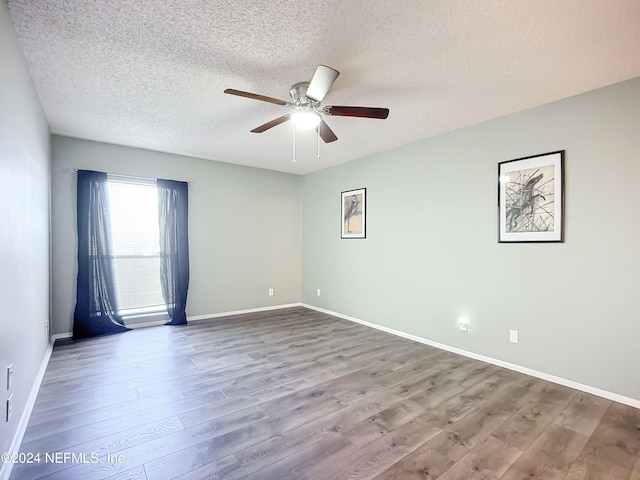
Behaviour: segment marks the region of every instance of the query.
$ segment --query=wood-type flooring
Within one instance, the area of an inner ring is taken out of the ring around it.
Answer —
[[[357,480],[479,479],[640,480],[640,410],[552,383],[427,346],[305,308],[297,307],[191,323],[180,327],[159,326],[77,342],[58,343],[54,348],[21,448],[23,463],[14,464],[11,480],[45,479],[50,480],[165,480],[238,480]]]

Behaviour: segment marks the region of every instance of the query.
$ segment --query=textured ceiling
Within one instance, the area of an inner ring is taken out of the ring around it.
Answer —
[[[297,0],[216,0],[11,0],[7,1],[53,133],[300,174],[304,174],[441,133],[640,76],[640,0],[476,0]],[[287,100],[291,84],[310,80],[318,64],[326,64],[342,72],[322,104],[388,107],[391,112],[387,120],[334,117],[325,118],[340,140],[321,146],[321,158],[317,160],[315,131],[297,135],[297,163],[291,163],[293,134],[290,122],[256,135],[249,130],[288,112],[281,106],[223,94],[224,88],[235,88]]]

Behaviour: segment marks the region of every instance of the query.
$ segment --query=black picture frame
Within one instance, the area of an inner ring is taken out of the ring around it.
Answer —
[[[498,163],[498,243],[536,243],[551,242],[560,243],[564,242],[564,163],[565,151],[561,150],[507,161]]]
[[[362,239],[366,238],[366,188],[360,188],[341,192],[341,239]]]

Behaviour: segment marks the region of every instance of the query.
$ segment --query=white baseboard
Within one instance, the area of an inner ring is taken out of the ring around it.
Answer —
[[[284,304],[272,306],[241,310],[224,312],[219,313],[202,315],[192,316],[187,317],[187,321],[189,322],[208,320],[214,320],[218,318],[236,315],[259,312],[275,310],[294,307],[298,306],[303,306],[303,303],[292,303],[290,304]]]
[[[7,453],[16,455],[19,451],[37,396],[53,350],[54,340],[51,338],[46,350],[39,370],[35,379],[24,410],[19,422],[17,429],[10,447]],[[0,480],[9,480],[13,467],[13,463],[3,463],[0,467]]]
[[[250,309],[223,312],[219,313],[192,316],[188,316],[187,319],[188,323],[206,320],[214,320],[221,317],[266,311],[302,306],[302,303],[291,303],[265,307],[261,307]],[[157,326],[164,325],[169,319],[165,319],[160,321],[156,321],[127,325],[127,327],[133,329],[152,326]],[[51,337],[53,341],[72,338],[73,336],[72,332],[68,332],[66,333],[56,334]]]
[[[66,332],[68,333],[55,334],[51,336],[51,339],[54,343],[57,339],[58,340],[68,339],[73,337],[73,333],[71,332]]]
[[[501,360],[467,351],[411,334],[373,323],[326,309],[303,303],[301,306],[314,310],[357,323],[398,336],[454,353],[508,369],[588,393],[640,409],[640,400],[628,397],[553,375]]]
[[[171,319],[167,318],[165,319],[146,322],[140,323],[126,324],[126,327],[131,329],[146,328],[144,327],[158,326],[165,325]]]
[[[159,326],[163,325],[169,321],[168,317],[167,319],[153,321],[141,323],[128,324],[126,327],[131,329],[135,329],[154,326]],[[61,340],[73,338],[73,332],[65,332],[67,333],[55,334],[50,337],[54,342],[57,340]]]

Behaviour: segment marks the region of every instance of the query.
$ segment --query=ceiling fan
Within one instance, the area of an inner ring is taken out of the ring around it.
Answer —
[[[310,82],[300,82],[292,85],[289,91],[292,101],[287,101],[262,95],[234,89],[226,89],[223,93],[259,100],[290,108],[295,111],[272,120],[251,130],[254,133],[260,133],[292,119],[301,128],[315,128],[319,135],[326,144],[339,139],[323,119],[321,115],[384,119],[388,117],[389,109],[383,108],[348,106],[321,106],[322,101],[340,73],[336,69],[320,64]]]

